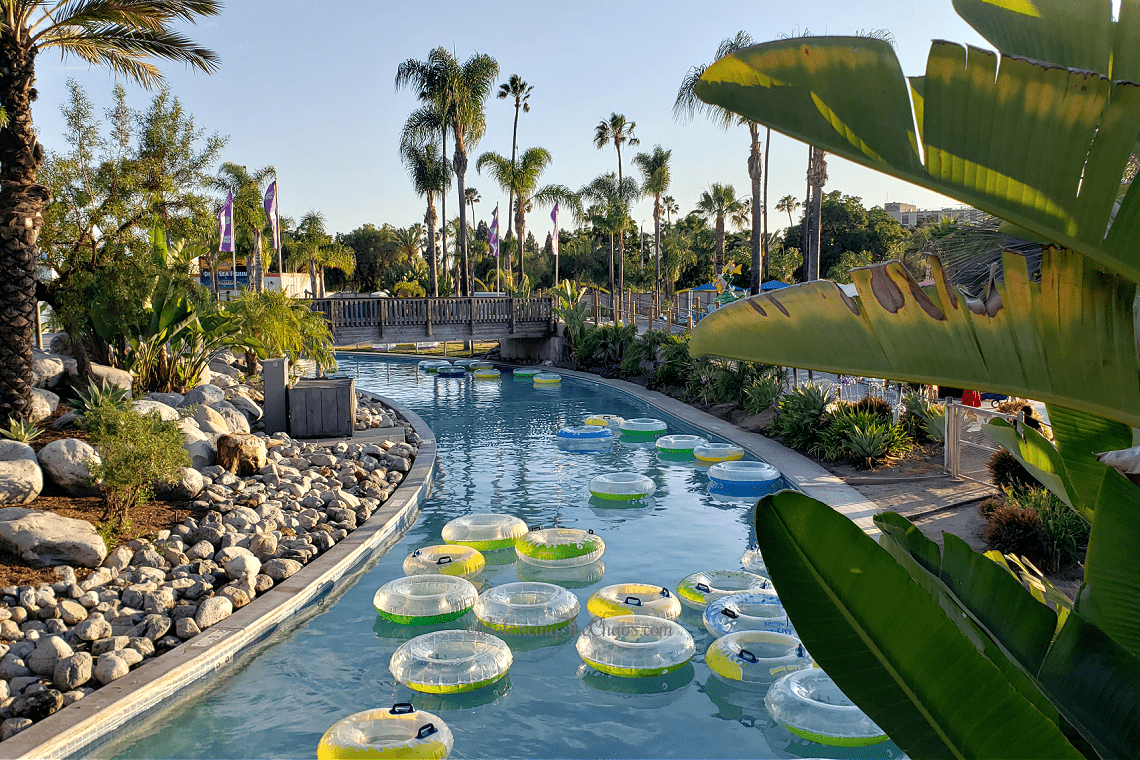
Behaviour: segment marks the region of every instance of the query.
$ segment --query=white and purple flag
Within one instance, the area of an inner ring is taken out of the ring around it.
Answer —
[[[493,256],[498,258],[499,254],[498,219],[499,208],[497,204],[492,215],[492,220],[489,231],[489,241],[490,251]]]
[[[553,222],[553,231],[551,241],[553,255],[557,258],[559,255],[559,226],[558,222],[559,206],[557,200],[550,215]]]
[[[219,231],[220,239],[219,252],[235,252],[233,236],[233,194],[231,190],[227,196],[227,198],[218,213]]]
[[[264,198],[264,207],[270,223],[272,232],[272,248],[275,250],[280,250],[280,237],[278,207],[277,190],[276,181],[273,181],[267,188]]]

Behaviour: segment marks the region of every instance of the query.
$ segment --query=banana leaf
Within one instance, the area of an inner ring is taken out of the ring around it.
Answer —
[[[1076,492],[1070,482],[1060,454],[1055,446],[1041,434],[1026,425],[1016,428],[1003,419],[994,419],[983,428],[988,436],[1018,459],[1029,473],[1066,504],[1079,512],[1090,523],[1095,510],[1095,503],[1087,503],[1075,496]]]
[[[689,346],[692,357],[710,355],[810,369],[980,390],[1036,399],[1140,427],[1140,386],[1133,320],[1134,283],[1099,270],[1088,259],[1067,249],[1044,248],[1040,283],[1031,281],[1024,257],[1013,253],[1003,254],[1004,284],[992,281],[985,299],[969,300],[950,283],[937,257],[930,258],[934,285],[922,288],[899,262],[889,262],[851,271],[859,296],[850,299],[832,282],[818,281],[744,299],[712,312],[696,326]]]
[[[1083,756],[1066,740],[1060,728],[1015,689],[997,667],[958,628],[934,598],[889,555],[846,517],[798,492],[786,491],[761,499],[756,508],[756,532],[773,580],[807,648],[843,691],[913,757],[1076,758]]]
[[[739,50],[710,65],[695,88],[698,98],[844,158],[957,199],[1081,253],[1134,282],[1140,282],[1140,260],[1129,233],[1140,224],[1140,191],[1132,189],[1112,221],[1121,178],[1140,131],[1140,87],[1089,71],[1070,68],[942,41],[933,41],[924,77],[906,79],[889,42],[859,37],[818,37],[782,40]],[[1033,5],[1028,0],[1000,5]]]

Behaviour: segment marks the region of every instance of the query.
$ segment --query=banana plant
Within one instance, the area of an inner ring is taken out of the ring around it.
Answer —
[[[696,89],[699,98],[842,157],[969,203],[1006,221],[1008,231],[1041,243],[1041,267],[1035,275],[1022,255],[1007,251],[984,293],[968,294],[952,285],[937,258],[931,260],[933,285],[920,286],[897,261],[852,271],[857,297],[849,297],[833,283],[813,282],[728,305],[700,322],[690,342],[690,353],[1006,393],[1047,401],[1057,445],[1032,431],[994,424],[989,430],[1054,492],[1092,524],[1083,581],[1072,608],[1059,617],[1044,595],[1027,592],[1002,565],[946,535],[942,551],[898,515],[880,515],[881,546],[824,504],[790,491],[765,498],[756,507],[757,536],[775,584],[806,646],[846,693],[913,757],[1139,757],[1140,742],[1140,568],[1134,558],[1140,539],[1140,489],[1093,455],[1132,445],[1132,427],[1140,427],[1140,377],[1134,317],[1140,261],[1133,241],[1140,230],[1140,188],[1120,181],[1140,133],[1140,1],[1122,0],[1116,21],[1109,0],[955,0],[954,6],[1000,53],[934,41],[924,76],[905,78],[889,44],[869,38],[795,38],[739,50],[709,67]]]

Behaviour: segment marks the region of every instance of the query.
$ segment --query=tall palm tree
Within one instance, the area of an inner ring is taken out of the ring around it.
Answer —
[[[477,226],[477,221],[474,217],[474,204],[481,202],[481,196],[478,190],[473,187],[467,187],[465,190],[465,201],[470,209],[472,219],[470,223],[472,227]]]
[[[610,240],[609,282],[611,298],[611,309],[616,322],[620,317],[618,307],[620,302],[616,298],[614,258],[615,254],[613,241],[616,234],[619,241],[631,222],[629,212],[639,196],[639,189],[635,180],[629,177],[619,181],[615,174],[611,172],[599,176],[580,189],[577,194],[578,199],[574,207],[576,216],[587,218],[600,231],[608,233]],[[585,213],[581,210],[587,203],[591,205]]]
[[[435,245],[435,234],[437,219],[434,201],[436,194],[443,195],[450,185],[451,174],[446,161],[433,141],[422,145],[409,144],[403,145],[401,151],[404,163],[417,194],[425,197],[427,204],[424,222],[427,232],[427,248],[430,267],[430,291],[433,297],[439,297],[438,282],[438,258]]]
[[[417,223],[405,228],[395,228],[392,233],[392,240],[395,244],[400,257],[404,262],[410,262],[419,255],[423,244],[423,238],[424,226]]]
[[[807,174],[807,183],[811,190],[811,222],[808,232],[808,245],[805,254],[805,268],[804,272],[806,281],[818,280],[820,276],[821,208],[822,188],[827,180],[827,165],[824,158],[825,154],[823,150],[812,146],[809,157],[809,166]]]
[[[720,107],[706,104],[696,97],[695,86],[709,65],[703,64],[691,68],[683,80],[675,101],[673,111],[675,119],[687,120],[697,113],[706,114],[718,125],[725,129],[742,124],[747,126],[750,134],[750,149],[748,161],[748,170],[751,181],[752,222],[751,229],[752,271],[750,290],[753,295],[759,293],[762,273],[765,269],[767,224],[766,210],[767,206],[766,182],[762,182],[766,162],[761,155],[758,124]],[[747,32],[739,31],[734,37],[723,39],[717,49],[714,60],[718,60],[732,53],[755,44],[753,39]],[[770,129],[766,129],[765,146],[770,143]]]
[[[724,260],[725,232],[725,220],[740,210],[743,202],[737,198],[733,186],[713,183],[707,191],[703,192],[694,212],[715,224],[715,245],[713,267],[715,277],[721,270]]]
[[[37,96],[35,61],[40,54],[56,48],[63,56],[74,55],[92,65],[99,65],[148,88],[162,82],[162,74],[151,58],[178,61],[210,74],[220,63],[215,53],[192,42],[172,27],[180,22],[195,23],[199,17],[216,15],[221,9],[221,0],[166,0],[143,3],[94,0],[46,3],[41,0],[3,0],[0,4],[0,103],[5,123],[0,132],[0,284],[0,412],[0,420],[26,417],[31,405],[32,349],[38,305],[35,294],[38,255],[36,243],[50,195],[36,179],[45,156],[33,123],[31,105]]]
[[[491,56],[476,53],[461,64],[450,52],[440,46],[430,53],[427,62],[410,59],[399,65],[396,80],[397,88],[408,86],[415,87],[421,100],[436,107],[443,114],[445,130],[450,130],[455,142],[453,165],[457,180],[460,219],[458,248],[462,261],[462,272],[468,272],[468,260],[465,185],[465,173],[468,165],[467,150],[476,146],[483,135],[486,127],[484,105],[499,71],[498,63]],[[462,295],[470,294],[471,286],[465,275],[458,284]],[[423,142],[435,137],[433,131],[423,134]]]
[[[311,210],[302,217],[298,226],[292,236],[292,243],[288,258],[291,265],[296,266],[306,265],[310,274],[312,298],[325,298],[324,270],[329,267],[342,270],[346,275],[351,276],[355,270],[355,254],[351,248],[335,242],[326,229],[326,219],[320,211]]]
[[[793,212],[801,206],[800,202],[793,196],[789,194],[780,199],[774,208],[778,211],[787,213],[789,220],[789,227],[793,227],[794,223],[792,216]]]
[[[671,216],[679,213],[679,205],[671,195],[666,195],[661,199],[666,216],[666,220],[667,224],[671,224]]]
[[[661,272],[661,216],[663,211],[662,194],[668,190],[670,182],[670,173],[669,162],[672,150],[665,150],[658,144],[651,153],[638,153],[633,160],[642,175],[642,192],[646,195],[652,194],[654,198],[653,218],[654,222],[654,244],[656,264],[655,281],[655,289],[659,302],[662,293]]]
[[[498,99],[514,98],[515,113],[512,137],[512,146],[511,163],[515,162],[517,154],[517,130],[520,112],[530,112],[529,97],[533,88],[517,74],[512,74],[508,81],[500,85],[497,95]],[[510,194],[508,208],[514,208],[514,197]],[[509,225],[506,237],[509,238],[511,233]]]
[[[613,112],[608,119],[603,118],[595,128],[594,144],[597,149],[601,149],[612,143],[615,148],[618,162],[617,181],[619,187],[623,185],[623,179],[621,153],[621,147],[624,142],[631,147],[639,145],[641,141],[633,134],[637,124],[632,121],[627,121],[625,115]],[[618,233],[618,285],[619,291],[624,292],[624,244],[623,235]]]
[[[252,244],[249,271],[249,283],[252,289],[259,293],[263,291],[263,265],[262,250],[263,232],[268,221],[264,210],[263,199],[263,188],[266,182],[276,178],[275,168],[271,166],[264,167],[251,173],[245,166],[226,161],[219,169],[213,184],[216,190],[233,192],[234,237],[242,230],[247,230],[252,237]]]
[[[518,282],[522,282],[525,274],[524,253],[524,243],[526,239],[526,213],[536,205],[550,206],[559,201],[572,207],[577,203],[576,195],[565,186],[555,184],[538,187],[538,180],[552,160],[551,154],[545,148],[533,147],[523,152],[515,162],[493,152],[487,152],[481,155],[475,165],[480,174],[485,168],[503,190],[507,190],[515,197],[514,217],[515,233],[518,244]]]

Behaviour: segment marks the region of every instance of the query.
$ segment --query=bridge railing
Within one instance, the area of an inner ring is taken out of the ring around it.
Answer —
[[[455,327],[466,326],[473,334],[479,326],[502,326],[505,332],[513,332],[518,325],[554,324],[553,298],[502,298],[496,297],[450,298],[405,298],[339,297],[312,300],[313,309],[324,313],[329,320],[334,331],[346,328],[378,328],[381,333],[389,329],[396,331],[402,328],[422,328],[429,336],[434,327]]]

